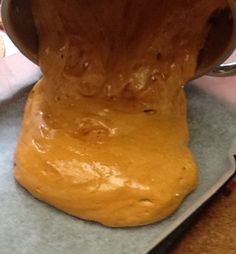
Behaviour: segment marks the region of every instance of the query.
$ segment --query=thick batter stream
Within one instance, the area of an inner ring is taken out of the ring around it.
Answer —
[[[225,0],[102,0],[98,1],[86,0],[33,0],[33,11],[40,39],[39,60],[44,76],[33,89],[26,105],[22,131],[17,149],[15,174],[16,180],[37,198],[67,213],[83,219],[95,221],[111,227],[121,227],[142,225],[158,221],[170,215],[180,204],[186,195],[195,189],[197,182],[197,171],[191,152],[188,147],[188,131],[186,119],[186,102],[184,92],[182,88],[186,81],[194,76],[199,52],[203,45],[208,29],[208,19],[215,10],[225,6]]]

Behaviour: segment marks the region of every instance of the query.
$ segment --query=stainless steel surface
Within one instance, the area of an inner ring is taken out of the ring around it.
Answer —
[[[231,62],[233,63],[226,63],[221,65],[214,70],[208,75],[212,76],[225,77],[231,76],[236,74],[236,62]]]
[[[215,76],[226,76],[235,74],[236,67],[235,63],[225,65],[221,65],[232,53],[234,51],[236,44],[236,4],[235,0],[228,0],[231,11],[231,13],[217,13],[214,21],[216,24],[211,31],[210,35],[207,39],[204,49],[202,52],[196,73],[195,78],[208,73]],[[22,53],[35,63],[37,64],[38,60],[37,54],[38,50],[38,38],[34,24],[31,9],[31,0],[2,0],[2,17],[4,26],[9,36]]]
[[[3,24],[6,31],[8,35],[13,42],[19,49],[22,53],[32,61],[37,64],[38,41],[38,37],[36,31],[31,10],[31,0],[2,0],[2,6],[1,11]]]

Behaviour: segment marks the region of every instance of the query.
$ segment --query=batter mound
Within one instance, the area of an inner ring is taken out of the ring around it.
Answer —
[[[104,0],[98,1],[86,0],[33,0],[33,12],[39,36],[39,63],[44,76],[33,89],[26,106],[22,130],[17,149],[15,175],[18,182],[37,198],[67,213],[86,220],[95,221],[111,227],[125,227],[142,225],[156,222],[165,218],[174,212],[188,194],[194,190],[197,184],[197,170],[191,152],[188,147],[188,130],[186,118],[186,101],[183,89],[183,85],[194,76],[199,55],[209,28],[208,19],[216,9],[225,8],[226,0],[164,0]]]

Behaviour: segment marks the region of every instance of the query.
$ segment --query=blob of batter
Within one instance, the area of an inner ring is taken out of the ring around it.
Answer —
[[[222,0],[164,0],[104,0],[98,1],[86,0],[33,0],[33,12],[40,39],[39,62],[44,76],[33,89],[26,105],[22,129],[16,153],[15,177],[19,183],[37,198],[67,213],[86,220],[95,221],[111,227],[126,227],[142,225],[156,222],[165,218],[175,211],[187,195],[194,190],[197,184],[197,171],[191,152],[188,147],[189,138],[186,117],[186,101],[183,89],[183,85],[194,76],[199,52],[203,45],[208,29],[208,18],[216,9],[225,7],[226,1]]]

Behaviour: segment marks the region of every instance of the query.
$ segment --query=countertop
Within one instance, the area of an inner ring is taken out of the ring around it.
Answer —
[[[172,254],[228,254],[236,254],[236,241],[235,237],[236,233],[236,190],[228,190],[220,191],[209,204],[196,221],[192,227],[188,230],[186,232],[176,244],[169,253]]]

